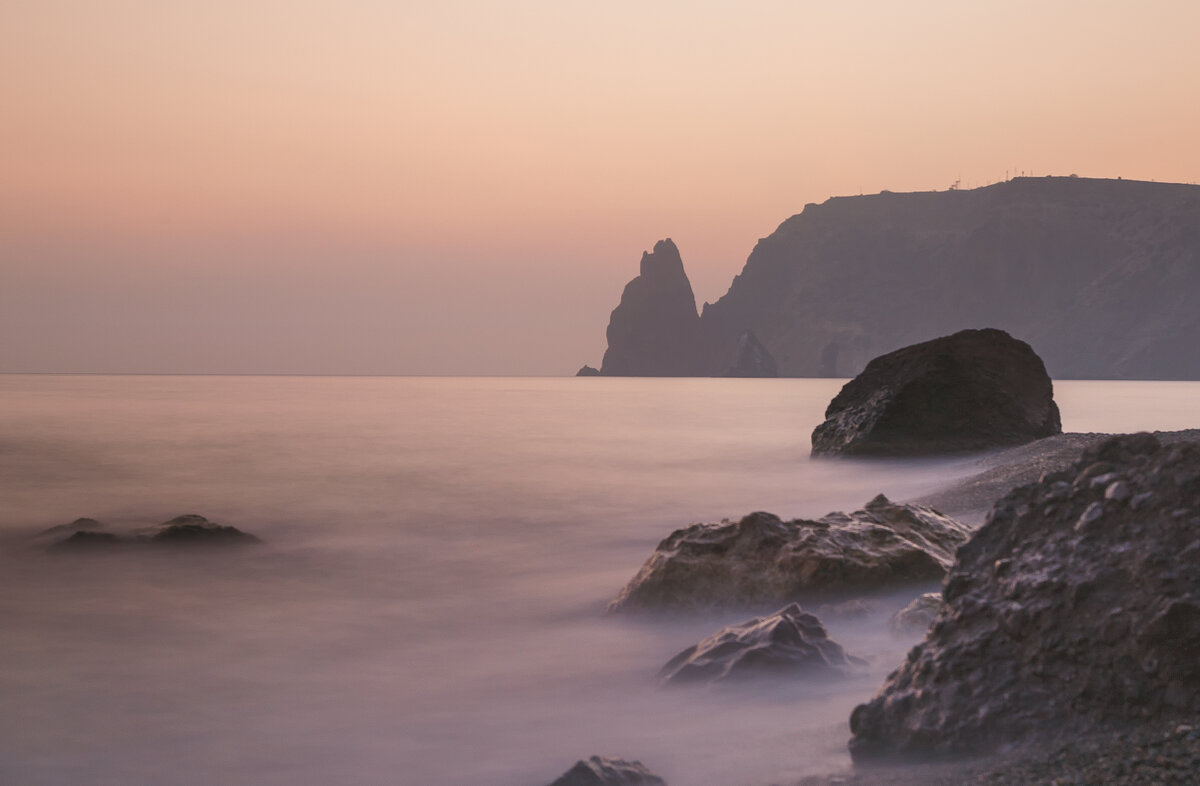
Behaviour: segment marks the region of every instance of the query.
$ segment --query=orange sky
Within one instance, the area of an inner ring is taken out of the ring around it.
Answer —
[[[1200,5],[1193,2],[951,2],[494,2],[70,2],[6,0],[0,13],[0,332],[21,340],[0,342],[0,370],[284,371],[402,373],[565,373],[600,359],[607,316],[645,249],[664,236],[676,239],[700,300],[719,298],[757,240],[807,203],[839,194],[986,185],[1014,171],[1200,182]]]

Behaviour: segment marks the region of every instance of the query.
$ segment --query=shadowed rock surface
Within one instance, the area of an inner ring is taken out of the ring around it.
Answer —
[[[1200,711],[1200,526],[1200,444],[1182,443],[1164,446],[1150,434],[1117,437],[1090,448],[1067,470],[1048,474],[1040,482],[1015,489],[996,504],[983,527],[959,551],[942,593],[947,605],[927,635],[871,701],[851,714],[851,753],[859,759],[893,755],[957,754],[984,751],[1043,735],[1088,733],[1115,724],[1173,717],[1190,718]]]
[[[904,348],[872,360],[863,372],[845,385],[826,410],[826,419],[812,434],[813,455],[911,455],[976,451],[1020,444],[1061,433],[1059,411],[1053,400],[1052,384],[1040,359],[1028,345],[997,329],[969,330]]]
[[[600,370],[601,374],[612,376],[697,376],[701,370],[697,340],[698,318],[694,295],[677,248],[669,238],[656,243],[652,252],[643,253],[640,265],[640,274],[625,287],[620,303],[611,315],[607,331],[608,346]]]
[[[732,363],[720,375],[724,377],[757,378],[773,378],[778,376],[778,370],[774,359],[750,329],[739,338]]]
[[[666,782],[654,774],[638,761],[630,761],[594,756],[585,761],[581,759],[568,771],[548,786],[666,786]]]
[[[775,613],[737,625],[728,626],[672,658],[659,673],[661,683],[676,685],[700,682],[718,682],[765,677],[786,678],[842,678],[862,662],[848,656],[838,643],[830,639],[820,619],[793,603]]]
[[[941,593],[924,593],[893,615],[889,622],[889,629],[898,635],[907,635],[925,632],[936,617],[943,605]]]
[[[661,542],[636,575],[609,606],[609,611],[770,607],[815,597],[831,597],[941,579],[952,562],[955,549],[969,537],[968,527],[927,507],[894,504],[881,494],[851,515],[836,511],[816,520],[784,521],[769,513],[755,512],[736,522],[694,524],[676,531]]]

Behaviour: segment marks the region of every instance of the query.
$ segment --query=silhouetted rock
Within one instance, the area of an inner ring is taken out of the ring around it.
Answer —
[[[52,544],[51,548],[58,550],[75,551],[105,550],[120,546],[126,542],[113,533],[84,530],[77,530],[67,537]]]
[[[774,359],[767,350],[758,340],[752,330],[746,330],[739,339],[733,361],[723,372],[720,376],[727,377],[773,378],[778,376],[777,366]]]
[[[590,376],[599,376],[601,372],[597,369],[586,364],[580,368],[576,375],[581,377]]]
[[[694,295],[677,248],[670,239],[657,242],[652,252],[644,253],[640,265],[640,274],[625,287],[620,303],[612,313],[607,331],[608,347],[603,358],[601,373],[610,376],[689,376],[700,374],[698,319]]]
[[[219,525],[197,514],[185,514],[168,521],[145,533],[152,542],[167,544],[228,544],[257,543],[262,542],[256,537],[231,526]]]
[[[969,330],[901,349],[871,360],[864,371],[844,386],[825,411],[826,421],[813,430],[812,454],[877,455],[902,455],[963,452],[1015,445],[1062,433],[1058,408],[1053,399],[1052,384],[1040,359],[1028,345],[997,329]]]
[[[1040,736],[1089,732],[1113,724],[1172,717],[1193,718],[1200,709],[1200,460],[1200,445],[1186,443],[1164,446],[1149,434],[1118,437],[1091,448],[1068,469],[1016,489],[996,503],[983,527],[961,548],[943,589],[946,606],[925,637],[869,703],[857,707],[851,717],[851,751],[857,759],[902,754],[952,754],[986,750]]]
[[[47,528],[34,536],[37,540],[50,539],[57,540],[74,533],[84,531],[94,532],[105,528],[104,524],[92,518],[79,518],[69,523],[57,525]]]
[[[666,786],[665,782],[639,762],[593,756],[585,761],[578,761],[575,766],[553,782],[550,786]]]
[[[889,628],[898,635],[908,635],[914,633],[923,633],[929,628],[944,604],[940,593],[925,593],[915,599],[895,614],[889,621]]]
[[[826,679],[843,677],[856,665],[863,665],[862,661],[850,658],[839,644],[829,638],[820,620],[794,603],[770,615],[727,627],[675,656],[660,671],[659,678],[663,684],[680,684],[698,682],[717,682],[765,677],[802,678],[813,677]]]
[[[1084,178],[1019,178],[978,189],[836,197],[808,206],[758,242],[724,296],[702,308],[700,374],[719,375],[729,364],[740,338],[748,328],[770,349],[782,377],[853,377],[873,358],[898,348],[984,324],[1003,329],[1037,348],[1053,378],[1200,379],[1200,265],[1200,186]],[[636,372],[651,376],[667,372],[654,367]]]
[[[736,522],[694,524],[671,533],[658,547],[609,607],[610,611],[775,606],[809,598],[837,596],[941,579],[952,562],[954,550],[969,537],[969,528],[929,508],[894,504],[881,494],[852,514],[836,512],[816,520],[783,521],[770,513],[755,512]]]

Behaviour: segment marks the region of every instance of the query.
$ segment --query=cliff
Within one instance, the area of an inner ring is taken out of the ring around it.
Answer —
[[[682,320],[670,341],[698,365],[697,374],[718,375],[728,368],[741,338],[749,329],[775,360],[780,376],[853,377],[874,356],[967,328],[996,327],[1034,346],[1054,378],[1200,379],[1200,227],[1200,186],[1069,177],[1019,178],[979,189],[832,198],[786,220],[772,235],[759,241],[725,296],[704,307],[691,339],[684,339]],[[666,374],[669,367],[650,364],[619,373]],[[620,334],[625,346],[650,340],[649,334]]]

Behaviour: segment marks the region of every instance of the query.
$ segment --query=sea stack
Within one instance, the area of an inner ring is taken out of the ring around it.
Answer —
[[[612,312],[607,330],[608,347],[599,373],[608,376],[693,376],[702,374],[699,347],[699,320],[693,291],[684,269],[680,254],[672,240],[664,239],[655,244],[653,251],[644,253],[640,263],[640,274],[625,286],[620,303]]]
[[[846,384],[826,409],[825,420],[812,434],[812,454],[895,456],[969,452],[1021,444],[1062,432],[1059,410],[1053,399],[1052,383],[1040,358],[1029,345],[997,329],[967,330],[897,350],[871,360],[862,373]]]

